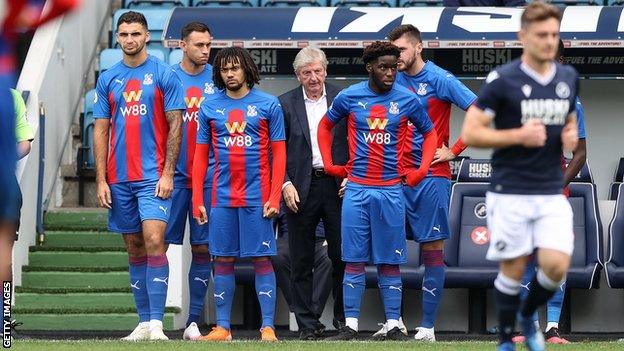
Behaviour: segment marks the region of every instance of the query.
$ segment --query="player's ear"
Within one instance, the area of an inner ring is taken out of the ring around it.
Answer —
[[[147,31],[146,34],[146,42],[149,42],[151,37],[150,31]]]
[[[522,28],[518,31],[517,36],[519,41],[523,43],[524,43],[524,38],[526,34],[525,28]]]
[[[368,73],[371,73],[372,71],[372,65],[370,63],[366,63],[365,68]]]

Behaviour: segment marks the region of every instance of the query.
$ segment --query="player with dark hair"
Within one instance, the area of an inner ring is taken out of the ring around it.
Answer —
[[[578,80],[577,72],[570,66],[563,66],[556,61],[561,13],[557,6],[533,1],[524,11],[521,17],[521,28],[518,36],[523,45],[522,57],[495,69],[489,74],[476,102],[467,112],[461,137],[467,145],[493,149],[491,187],[486,196],[487,219],[491,237],[487,258],[500,262],[500,271],[494,283],[500,340],[498,350],[515,350],[511,339],[518,313],[526,345],[530,351],[544,350],[544,338],[533,322],[533,314],[539,306],[545,303],[564,282],[574,245],[571,205],[562,193],[564,182],[561,160],[562,151],[573,151],[577,148],[578,136],[575,108]],[[522,303],[520,298],[521,282],[528,258],[534,251],[539,268],[531,281],[531,289]],[[496,128],[489,127],[493,121]]]
[[[415,186],[426,176],[437,146],[437,135],[427,114],[417,97],[408,90],[395,84],[399,49],[390,43],[378,41],[373,43],[364,50],[363,58],[369,80],[348,87],[337,96],[319,124],[318,139],[326,174],[337,177],[348,178],[342,209],[342,258],[346,265],[343,283],[343,295],[346,324],[332,340],[349,340],[357,337],[361,299],[365,288],[365,263],[372,262],[377,265],[379,285],[388,326],[387,338],[391,340],[401,340],[407,337],[398,329],[402,294],[402,284],[399,265],[407,262],[405,231],[405,205],[401,182],[405,181],[410,186]],[[413,123],[417,131],[423,135],[423,159],[419,168],[406,173],[403,160],[403,144],[407,131],[408,123]],[[350,156],[347,166],[334,165],[331,150],[332,139],[331,130],[342,118],[347,118]]]
[[[435,342],[434,325],[444,286],[445,273],[444,254],[444,241],[450,237],[448,218],[451,184],[451,174],[449,162],[461,153],[466,147],[459,138],[449,149],[451,103],[465,110],[476,100],[476,95],[458,80],[454,75],[439,67],[432,61],[424,61],[422,57],[422,42],[420,32],[414,25],[406,24],[395,28],[388,34],[389,40],[399,48],[401,53],[398,63],[397,83],[407,88],[419,97],[432,121],[438,135],[438,145],[430,171],[422,182],[415,187],[404,186],[406,205],[406,229],[408,238],[412,238],[420,244],[424,266],[422,304],[423,318],[415,336],[417,341]],[[408,169],[416,168],[420,165],[422,141],[422,136],[409,126],[407,135],[408,141],[405,145],[404,156]],[[384,334],[384,327],[374,335]]]
[[[201,335],[197,325],[203,310],[205,297],[211,273],[211,261],[208,249],[208,226],[200,226],[192,219],[192,201],[191,178],[193,161],[196,145],[196,138],[198,127],[197,121],[201,104],[215,92],[212,81],[212,66],[208,63],[212,39],[209,27],[205,24],[200,22],[191,22],[184,26],[181,33],[181,49],[183,53],[182,62],[173,65],[173,69],[181,81],[183,86],[186,109],[182,117],[182,134],[180,152],[174,176],[174,187],[172,198],[171,214],[165,234],[165,244],[182,245],[187,218],[189,219],[190,239],[192,258],[188,274],[189,294],[189,314],[183,336],[184,340],[197,340]],[[204,201],[210,203],[211,187],[215,161],[211,161],[204,183]]]
[[[259,81],[258,69],[247,50],[237,47],[223,49],[215,56],[213,79],[217,88],[223,89],[202,104],[199,116],[199,128],[193,166],[192,183],[193,215],[201,225],[208,221],[203,190],[210,148],[214,154],[215,164],[211,198],[209,249],[214,258],[214,296],[216,308],[217,326],[201,340],[218,341],[228,341],[232,339],[230,327],[230,315],[235,289],[234,262],[236,257],[252,257],[255,274],[255,284],[262,315],[261,339],[265,341],[276,341],[274,322],[274,315],[276,300],[276,280],[270,256],[275,256],[277,248],[271,218],[276,217],[279,211],[286,158],[284,119],[281,107],[277,98],[261,91],[253,86]]]
[[[131,11],[120,16],[117,26],[117,40],[123,51],[123,60],[101,74],[97,81],[94,108],[94,152],[96,167],[96,190],[100,205],[109,209],[109,230],[122,234],[129,257],[129,269],[130,281],[139,317],[139,325],[124,340],[132,341],[145,340],[167,340],[162,324],[168,288],[169,267],[164,240],[164,235],[170,213],[174,183],[174,174],[180,147],[182,118],[181,111],[185,109],[182,84],[170,66],[147,53],[146,44],[150,36],[145,18],[142,14]]]

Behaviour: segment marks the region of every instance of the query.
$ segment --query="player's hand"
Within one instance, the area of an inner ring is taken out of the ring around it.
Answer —
[[[346,191],[346,185],[348,181],[348,179],[346,178],[344,178],[341,183],[340,188],[338,194],[340,198],[343,198]]]
[[[155,196],[159,197],[163,199],[168,199],[171,195],[173,191],[173,177],[163,175],[159,180],[156,186],[155,192]]]
[[[562,129],[561,140],[564,151],[573,152],[576,150],[578,143],[578,129],[572,125],[568,124]]]
[[[405,184],[411,187],[413,187],[419,184],[425,177],[427,173],[425,170],[425,172],[421,172],[417,170],[415,170],[408,173],[405,178]]]
[[[535,119],[530,119],[519,129],[519,133],[520,141],[521,145],[528,148],[535,148],[544,146],[547,138],[546,129],[544,125],[541,120]]]
[[[324,167],[325,173],[328,175],[339,178],[345,178],[347,177],[346,166],[332,165]]]
[[[283,197],[287,207],[294,213],[298,213],[298,205],[300,201],[297,190],[296,189],[292,183],[287,184],[282,191],[283,193]]]
[[[199,217],[194,217],[196,221],[199,225],[203,225],[207,223],[208,218],[207,217],[207,212],[205,206],[200,206],[202,205],[198,206],[199,212]]]
[[[433,161],[432,161],[431,165],[435,165],[435,164],[449,161],[454,159],[457,155],[456,155],[444,144],[442,144],[442,146],[436,150]]]
[[[106,207],[104,208],[111,209],[112,207],[112,200],[110,188],[106,181],[102,180],[103,181],[98,181],[96,185],[96,190],[98,202],[101,207]]]
[[[271,206],[270,202],[268,201],[264,204],[263,209],[263,217],[268,219],[276,217],[278,215],[279,211],[277,208]]]

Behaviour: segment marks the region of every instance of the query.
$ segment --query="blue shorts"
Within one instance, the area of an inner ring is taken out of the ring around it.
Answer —
[[[450,236],[450,230],[448,222],[448,218],[451,184],[450,180],[442,177],[426,177],[416,187],[404,186],[405,203],[406,213],[406,229],[407,237],[413,239],[417,242],[422,243],[448,239]]]
[[[383,187],[377,186],[367,186],[348,182],[342,206],[342,222],[341,226],[342,242],[342,261],[347,262],[371,262],[375,264],[402,264],[407,262],[407,252],[405,234],[405,213],[404,198],[401,184]]]
[[[211,209],[209,228],[209,250],[211,255],[226,257],[252,257],[275,256],[277,252],[277,248],[274,230],[272,220],[263,217],[263,207],[241,207],[237,208],[229,207],[215,207]]]
[[[155,190],[158,180],[144,180],[142,181],[118,183],[110,185],[112,201],[112,207],[109,211],[109,222],[108,227],[110,231],[125,234],[141,232],[142,228],[141,223],[146,220],[159,220],[167,223],[169,218],[172,201],[171,197],[165,200],[159,197],[155,196]]]
[[[11,175],[6,178],[7,184],[0,184],[0,189],[2,189],[2,194],[0,197],[0,223],[6,222],[18,225],[20,217],[20,211],[22,204],[22,197],[18,182],[15,176]]]
[[[190,245],[208,244],[208,225],[199,225],[193,217],[192,212],[192,190],[187,188],[173,188],[171,212],[165,235],[165,244],[183,245],[183,241],[186,222],[188,217],[190,229]],[[206,207],[208,219],[210,215],[211,194],[212,188],[204,188],[204,203]]]

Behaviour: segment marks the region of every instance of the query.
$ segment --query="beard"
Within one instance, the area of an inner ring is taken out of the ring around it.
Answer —
[[[239,82],[235,85],[230,85],[226,83],[226,89],[233,92],[238,91],[243,87],[244,83],[243,82]]]
[[[144,42],[142,45],[138,46],[133,50],[126,50],[122,45],[122,51],[123,51],[125,55],[132,56],[134,56],[142,52],[145,47],[146,44]]]

